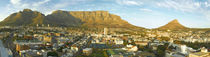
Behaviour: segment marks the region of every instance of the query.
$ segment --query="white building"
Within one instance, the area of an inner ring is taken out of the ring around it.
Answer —
[[[176,51],[182,53],[183,54],[187,54],[187,46],[185,45],[178,45],[178,49],[177,47]]]
[[[123,40],[119,39],[118,39],[114,41],[116,45],[117,44],[123,44]]]
[[[92,48],[86,48],[82,50],[83,54],[88,55],[90,55],[92,52]]]
[[[123,50],[132,51],[130,52],[134,51],[138,51],[138,47],[136,46],[131,45],[128,45],[124,48],[122,48]]]
[[[73,46],[72,45],[71,50],[78,51],[78,47]]]
[[[190,53],[188,57],[210,57],[210,51],[209,53],[207,49],[203,47],[202,49],[201,47],[201,52]]]

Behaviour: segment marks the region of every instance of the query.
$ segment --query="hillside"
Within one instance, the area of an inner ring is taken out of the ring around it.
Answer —
[[[122,19],[121,18],[121,17],[110,13],[106,11],[67,11],[57,10],[53,12],[53,13],[46,16],[43,14],[39,12],[30,10],[31,9],[23,9],[25,10],[15,13],[14,13],[9,16],[1,22],[0,23],[1,26],[36,26],[36,24],[41,24],[53,26],[60,27],[78,27],[95,28],[106,28],[104,27],[113,28],[127,28],[131,29],[133,28],[142,29],[141,27],[137,27],[131,24],[130,24],[126,21]]]
[[[156,29],[163,30],[169,30],[167,29],[172,30],[177,30],[190,29],[186,27],[179,23],[177,19],[176,19],[174,20],[173,20],[167,24]]]
[[[45,18],[44,14],[41,13],[36,11],[33,11],[29,9],[24,9],[24,10],[17,13],[14,13],[12,14],[2,21],[0,23],[1,26],[25,26],[30,25],[43,24]]]

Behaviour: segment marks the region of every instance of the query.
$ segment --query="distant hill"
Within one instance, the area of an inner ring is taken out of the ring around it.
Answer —
[[[138,27],[128,23],[128,22],[122,19],[121,18],[121,17],[110,13],[106,11],[67,11],[57,10],[53,12],[53,13],[46,16],[43,14],[39,12],[30,10],[31,9],[23,9],[25,10],[15,13],[12,14],[2,21],[0,23],[1,26],[36,26],[37,24],[41,24],[53,26],[64,27],[78,27],[95,28],[102,28],[106,27],[111,28],[130,28],[130,29],[134,28],[143,29],[142,27]]]
[[[177,19],[176,19],[174,20],[173,20],[167,24],[156,29],[163,30],[169,30],[167,29],[172,30],[177,30],[190,29],[186,27],[179,23]]]

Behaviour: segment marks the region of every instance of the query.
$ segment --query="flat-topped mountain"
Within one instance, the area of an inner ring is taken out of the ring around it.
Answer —
[[[164,30],[168,30],[166,29],[173,30],[177,30],[188,29],[188,28],[179,23],[177,19],[173,20],[167,24],[156,29]]]
[[[39,12],[30,10],[31,9],[23,9],[25,10],[15,13],[12,14],[2,21],[0,23],[1,26],[36,26],[37,24],[41,24],[53,26],[68,27],[79,27],[96,28],[102,28],[106,27],[111,28],[140,28],[142,27],[137,27],[131,24],[130,24],[126,21],[122,19],[120,18],[122,17],[112,14],[111,14],[107,11],[67,11],[57,10],[46,16],[43,14]]]

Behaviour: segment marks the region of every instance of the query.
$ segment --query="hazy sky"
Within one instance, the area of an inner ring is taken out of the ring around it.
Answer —
[[[27,8],[41,12],[45,14],[46,15],[51,13],[52,11],[57,10],[76,11],[91,11],[100,10],[109,11],[110,13],[118,15],[122,17],[122,19],[123,19],[134,25],[143,27],[148,28],[156,28],[160,26],[164,25],[170,21],[174,19],[178,19],[180,23],[188,27],[199,28],[197,27],[204,28],[210,28],[210,0],[0,0],[0,20],[2,20],[12,13],[17,12],[26,8]]]

